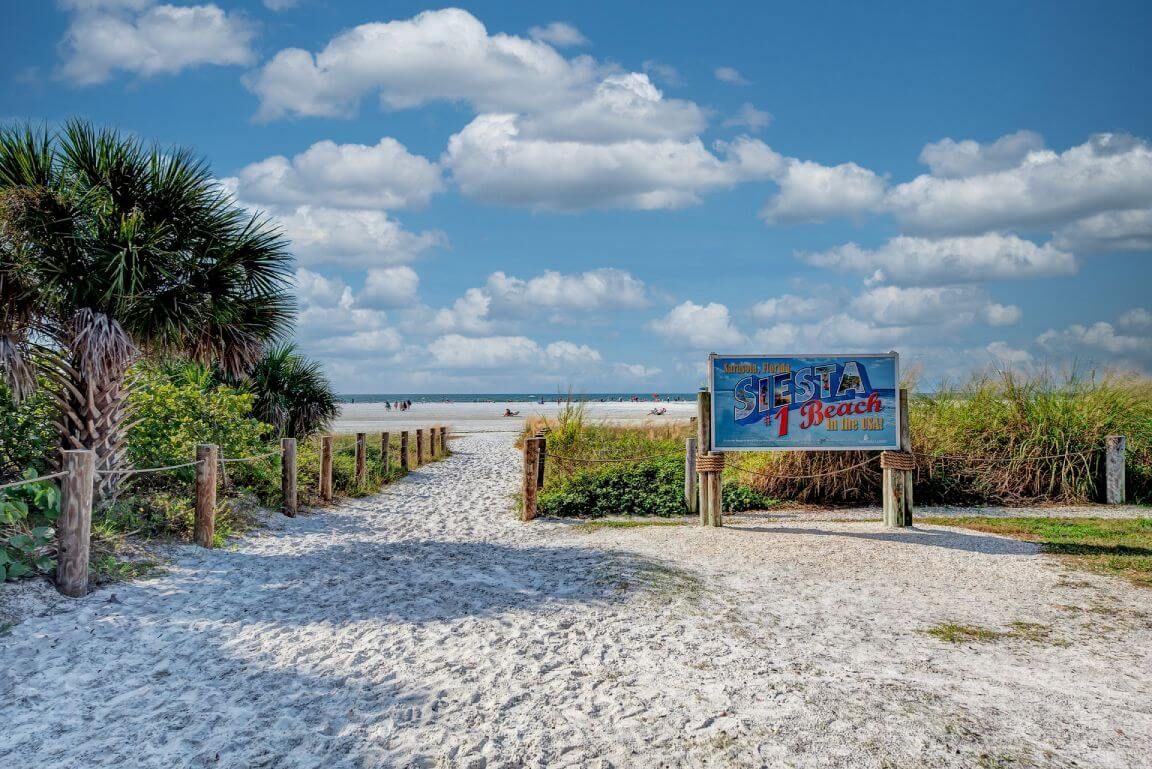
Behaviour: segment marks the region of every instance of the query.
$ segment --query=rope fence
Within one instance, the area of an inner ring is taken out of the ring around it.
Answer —
[[[0,490],[17,487],[42,481],[57,479],[66,476],[68,472],[63,471],[30,479],[24,479],[0,485]]]

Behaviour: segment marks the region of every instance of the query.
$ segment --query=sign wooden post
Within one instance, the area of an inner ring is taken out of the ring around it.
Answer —
[[[295,438],[282,438],[282,447],[281,471],[282,479],[282,511],[285,516],[296,517],[298,503],[297,484],[297,447]]]
[[[200,444],[197,448],[197,459],[195,491],[194,541],[203,548],[213,547],[216,503],[217,482],[218,448],[212,444]]]
[[[388,483],[390,476],[390,432],[383,432],[381,436],[380,455],[380,459],[383,470],[383,476],[382,483]]]
[[[882,467],[882,493],[884,522],[886,526],[900,528],[912,526],[913,508],[912,490],[913,486],[913,471],[910,469]],[[900,423],[899,440],[899,451],[910,458],[911,440],[909,418],[908,391],[901,387],[900,392],[899,419]]]
[[[1105,468],[1106,503],[1117,505],[1124,504],[1126,500],[1126,474],[1125,469],[1126,437],[1113,435],[1106,438]]]
[[[400,462],[401,468],[404,473],[408,472],[410,468],[409,447],[409,431],[401,431],[400,446]]]
[[[333,497],[332,473],[333,467],[333,435],[323,435],[320,439],[321,443],[319,488],[321,500],[329,503]]]
[[[523,458],[523,502],[522,521],[532,521],[537,515],[538,489],[538,466],[540,446],[539,439],[527,437],[524,441]]]
[[[90,450],[63,450],[63,470],[66,474],[61,483],[60,514],[57,522],[58,534],[58,547],[56,577],[56,585],[59,592],[70,597],[81,597],[87,594],[90,552],[91,519],[95,476],[95,453]]]
[[[702,457],[707,456],[711,453],[712,443],[712,394],[707,390],[701,390],[698,394],[697,434],[698,456]],[[710,481],[711,473],[698,467],[698,481],[700,492],[699,507],[700,525],[705,526],[711,525],[713,514],[711,507],[713,500]]]
[[[355,456],[355,482],[358,487],[362,486],[366,480],[366,433],[356,433]]]

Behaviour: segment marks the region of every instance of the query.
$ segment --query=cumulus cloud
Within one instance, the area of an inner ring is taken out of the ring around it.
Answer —
[[[534,40],[550,44],[557,47],[567,47],[588,45],[589,40],[573,25],[567,22],[555,21],[543,26],[534,26],[529,29],[529,36]]]
[[[803,320],[817,317],[830,311],[836,305],[833,300],[820,297],[803,297],[790,294],[786,294],[759,302],[752,307],[750,313],[753,319],[762,323],[771,323],[781,321]]]
[[[747,138],[718,146],[720,157],[709,151],[699,139],[650,141],[633,140],[604,144],[524,138],[516,115],[480,115],[451,139],[443,161],[464,194],[488,202],[550,210],[570,210],[617,207],[644,209],[674,208],[696,204],[704,191],[731,186],[741,181],[768,177],[779,168],[780,157],[764,144]]]
[[[427,346],[434,366],[453,369],[491,369],[513,366],[542,365],[549,368],[564,367],[578,367],[599,362],[602,356],[590,346],[564,341],[553,342],[543,347],[535,341],[525,336],[503,336],[467,337],[457,334],[447,334],[436,339]]]
[[[1108,253],[1130,251],[1152,251],[1152,209],[1107,212],[1088,217],[1059,228],[1055,233],[1054,242],[1057,246],[1078,253]]]
[[[753,337],[756,348],[770,352],[791,353],[798,351],[837,348],[841,353],[874,352],[878,349],[892,349],[909,338],[916,328],[907,326],[875,324],[846,313],[838,313],[821,320],[807,323],[788,322],[775,324],[757,331]]]
[[[412,208],[426,205],[432,195],[444,189],[440,171],[432,161],[410,153],[399,141],[385,136],[376,145],[340,144],[330,141],[320,141],[290,159],[282,155],[273,156],[244,167],[230,183],[239,199],[262,205],[285,206],[309,204],[338,208],[383,209]]]
[[[446,236],[436,231],[415,233],[403,229],[400,224],[381,211],[347,210],[305,205],[287,209],[274,209],[267,211],[281,226],[286,237],[291,241],[293,253],[301,265],[308,266],[327,264],[345,267],[372,267],[408,262],[416,259],[432,249],[446,245]]]
[[[955,141],[950,138],[926,145],[921,152],[919,160],[929,167],[933,176],[941,178],[961,178],[1004,170],[1017,166],[1033,152],[1044,149],[1043,137],[1032,131],[1022,130],[1004,136],[991,143],[982,144],[972,140]]]
[[[1135,361],[1145,364],[1152,362],[1152,333],[1128,333],[1119,331],[1112,323],[1100,321],[1090,325],[1074,324],[1062,330],[1050,329],[1037,337],[1037,344],[1053,352],[1075,357],[1080,360],[1098,364],[1105,363],[1136,366]]]
[[[815,222],[836,216],[855,215],[875,210],[884,200],[886,180],[871,171],[852,163],[846,163],[835,166],[825,166],[814,162],[791,159],[787,162],[784,173],[776,179],[781,191],[768,203],[761,215],[768,221],[774,223]]]
[[[714,77],[721,82],[738,85],[747,85],[751,82],[744,78],[738,70],[732,67],[726,66],[722,66],[714,69]]]
[[[719,351],[723,348],[736,348],[745,342],[744,336],[732,323],[728,307],[719,303],[701,305],[691,301],[685,301],[675,307],[663,317],[651,321],[648,325],[649,329],[665,338],[674,345],[685,349]]]
[[[158,5],[152,0],[67,0],[61,5],[73,15],[60,47],[63,57],[59,75],[76,85],[93,85],[107,81],[117,71],[145,77],[175,73],[200,65],[248,65],[254,57],[250,44],[255,33],[253,25],[240,15],[226,12],[214,4],[180,6],[167,4]]]
[[[768,127],[771,123],[773,118],[770,113],[758,109],[750,103],[745,102],[736,114],[724,120],[723,125],[727,127],[739,127],[746,128],[751,131],[760,131]]]
[[[642,71],[647,74],[656,81],[670,87],[678,87],[684,85],[684,80],[681,74],[675,67],[653,59],[647,59],[642,64]]]
[[[903,236],[894,238],[878,249],[864,249],[853,242],[824,252],[798,254],[802,260],[815,266],[828,267],[841,271],[871,274],[871,282],[890,282],[904,284],[950,283],[1072,274],[1077,269],[1074,256],[1049,244],[1039,245],[1012,235],[988,234],[979,236],[933,239]]]
[[[1035,359],[1030,351],[1020,348],[1014,347],[1003,341],[994,341],[985,346],[985,351],[999,367],[1018,368],[1029,368]]]
[[[358,302],[351,289],[342,280],[305,269],[298,269],[295,278],[299,307],[295,336],[305,352],[322,357],[341,357],[398,352],[402,346],[402,339],[398,331],[389,325],[388,318],[384,312],[364,306]]]
[[[479,288],[470,288],[453,303],[452,307],[439,310],[434,317],[433,324],[436,329],[443,331],[454,331],[478,334],[486,334],[492,330],[492,322],[489,316],[492,298]]]
[[[1118,324],[1122,327],[1137,330],[1152,330],[1152,312],[1143,308],[1136,308],[1123,313],[1118,320]]]
[[[367,273],[363,289],[358,298],[361,303],[370,307],[398,307],[412,304],[416,301],[419,284],[419,276],[411,267],[403,265],[393,267],[370,269]]]
[[[1015,167],[959,178],[941,178],[927,174],[891,189],[884,204],[911,233],[964,234],[1011,228],[1054,227],[1105,212],[1152,208],[1152,149],[1144,141],[1121,134],[1100,134],[1061,153],[1037,150],[1027,153]]]
[[[658,375],[662,373],[661,369],[640,364],[617,363],[613,367],[613,371],[616,376],[633,379],[647,379]]]
[[[484,25],[467,11],[451,8],[424,12],[410,19],[360,25],[337,36],[316,54],[297,48],[283,49],[246,81],[260,100],[259,118],[272,119],[289,115],[334,117],[352,115],[365,94],[376,93],[385,107],[408,108],[435,101],[464,101],[481,111],[521,111],[571,103],[573,92],[588,87],[598,71],[595,63],[584,57],[568,60],[547,43],[503,34],[490,35]]]
[[[971,286],[945,287],[913,287],[881,286],[867,290],[850,302],[849,310],[858,317],[882,326],[963,326],[978,323],[993,326],[1004,326],[1017,323],[1022,313],[1017,306],[995,303],[984,290]]]
[[[626,271],[609,268],[603,268],[576,274],[565,274],[550,270],[538,276],[525,280],[507,275],[503,272],[493,273],[487,280],[485,291],[500,305],[528,308],[536,307],[587,310],[606,308],[637,308],[647,305],[646,286]]]

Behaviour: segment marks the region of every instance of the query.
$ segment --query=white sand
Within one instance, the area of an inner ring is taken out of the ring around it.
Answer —
[[[166,577],[94,593],[60,614],[30,618],[0,637],[0,765],[18,767],[325,767],[775,767],[1066,766],[1147,767],[1152,750],[1152,594],[1117,580],[1071,572],[1023,542],[934,527],[891,533],[873,523],[736,520],[723,530],[677,527],[582,532],[564,522],[517,523],[511,511],[519,463],[508,434],[479,434],[455,440],[456,457],[422,468],[381,495],[294,520],[217,552],[184,547]],[[947,644],[921,631],[948,620],[1006,630],[1017,620],[1050,626],[1048,641],[1005,639],[986,644]]]
[[[387,410],[383,403],[351,403],[342,405],[342,412],[333,428],[337,433],[412,430],[432,424],[446,424],[456,433],[519,431],[525,419],[538,416],[554,417],[561,408],[555,401],[545,403],[501,402],[490,403],[416,403],[409,411]],[[605,423],[635,425],[649,421],[655,424],[686,420],[696,415],[696,402],[588,402],[585,407],[587,419]],[[667,413],[661,416],[650,415],[653,408],[667,408]],[[519,413],[519,417],[503,417],[506,408]]]

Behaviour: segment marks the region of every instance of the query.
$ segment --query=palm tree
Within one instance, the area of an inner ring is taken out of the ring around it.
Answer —
[[[255,396],[252,416],[273,426],[281,436],[304,437],[326,428],[339,413],[337,398],[320,364],[298,353],[293,344],[278,344],[269,348],[248,377],[241,385]]]
[[[58,135],[29,127],[0,128],[0,301],[0,367],[14,394],[29,393],[37,371],[50,377],[60,408],[59,431],[63,447],[95,450],[98,471],[118,470],[123,464],[129,366],[142,355],[177,356],[209,364],[237,377],[259,360],[264,344],[287,331],[294,309],[287,289],[291,259],[286,241],[267,220],[244,211],[218,186],[205,162],[184,149],[163,149],[74,119]],[[118,475],[104,473],[97,489],[105,500],[116,492]]]

